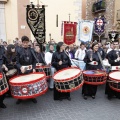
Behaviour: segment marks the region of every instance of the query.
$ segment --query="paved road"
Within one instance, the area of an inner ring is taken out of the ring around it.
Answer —
[[[104,94],[104,90],[105,86],[100,86],[98,89],[96,99],[88,98],[88,100],[84,100],[82,97],[81,93],[81,89],[80,89],[77,91],[71,93],[71,95],[72,101],[65,100],[61,101],[54,101],[53,98],[53,93],[52,91],[48,91],[46,94],[41,96],[37,98],[38,102],[39,103],[35,104],[30,101],[25,101],[19,105],[17,105],[15,104],[16,100],[12,98],[7,98],[6,97],[5,102],[7,106],[7,109],[0,109],[0,120],[120,120],[120,100],[115,98],[114,97],[111,101],[107,100],[106,96]]]

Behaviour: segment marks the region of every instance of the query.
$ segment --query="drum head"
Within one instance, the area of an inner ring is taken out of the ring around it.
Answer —
[[[18,76],[10,79],[10,83],[13,84],[21,84],[33,82],[37,80],[42,80],[40,79],[44,80],[42,79],[46,77],[44,73],[30,73],[32,74],[22,75]]]
[[[114,79],[112,80],[120,81],[120,71],[114,71],[116,72],[112,72],[109,74],[109,78]]]
[[[78,68],[68,68],[61,70],[55,73],[55,75],[53,77],[54,80],[62,80],[69,79],[75,77],[75,76],[80,74],[81,72],[82,71]]]
[[[105,74],[105,72],[104,71],[96,70],[86,70],[88,71],[84,71],[83,74],[88,75],[98,75],[99,76]]]
[[[13,69],[9,70],[6,74],[6,76],[12,75],[18,71],[16,69]]]

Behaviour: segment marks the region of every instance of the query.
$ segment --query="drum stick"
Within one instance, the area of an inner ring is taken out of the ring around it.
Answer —
[[[104,70],[105,72],[106,70],[101,57],[98,51],[97,53],[99,58],[102,66]]]
[[[70,58],[68,54],[67,54],[65,50],[64,51],[65,53],[71,61],[75,64],[78,69],[80,67],[71,59]]]

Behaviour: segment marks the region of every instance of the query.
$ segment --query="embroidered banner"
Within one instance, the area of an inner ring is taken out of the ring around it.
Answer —
[[[75,22],[70,22],[64,21],[63,30],[64,35],[62,36],[64,36],[63,40],[64,38],[64,43],[68,45],[75,43],[76,38],[76,34],[77,30],[76,31],[77,27],[77,23]]]
[[[45,30],[46,32],[45,27],[45,8],[43,4],[42,8],[36,8],[34,7],[36,6],[32,5],[33,6],[27,5],[26,12],[26,18],[28,25],[30,28],[34,36],[39,44],[41,44],[45,42]]]
[[[79,41],[86,42],[91,41],[92,37],[93,30],[94,22],[95,21],[89,21],[85,20],[83,21],[79,21],[78,24],[78,37]]]
[[[101,17],[97,17],[93,20],[95,21],[94,33],[98,35],[99,36],[101,36],[105,31],[105,25],[106,21],[105,23],[105,17],[103,16],[104,17],[99,16]]]
[[[109,30],[108,35],[111,43],[112,42],[119,42],[119,32],[118,32],[114,30],[110,31]]]

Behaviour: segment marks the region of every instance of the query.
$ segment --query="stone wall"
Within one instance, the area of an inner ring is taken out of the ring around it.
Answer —
[[[115,0],[106,0],[106,11],[101,13],[103,14],[101,15],[104,15],[106,19],[107,25],[106,23],[105,30],[105,39],[107,37],[108,31],[110,31],[112,28],[114,24],[114,13],[115,11],[114,10]],[[87,1],[86,5],[87,3],[86,9],[86,19],[89,20],[94,20],[94,16],[95,17],[99,15],[99,13],[95,14],[92,13],[92,7],[93,3],[97,0],[87,0]]]

